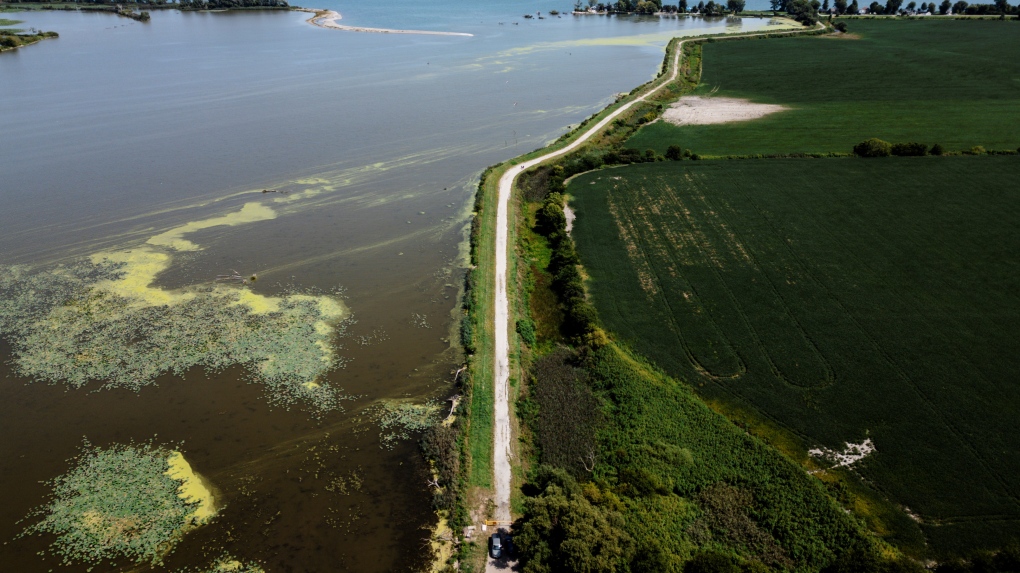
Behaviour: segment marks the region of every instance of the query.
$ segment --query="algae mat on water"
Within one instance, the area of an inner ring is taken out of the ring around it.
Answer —
[[[905,512],[894,531],[884,533],[919,552],[950,555],[983,547],[998,547],[1020,536],[1020,444],[1015,431],[1015,413],[1020,407],[1020,390],[1013,382],[1020,360],[1020,272],[1020,198],[1015,183],[1020,166],[1016,156],[983,157],[673,162],[638,165],[584,174],[569,184],[578,216],[574,233],[601,319],[616,335],[709,398],[752,408],[799,436],[806,448],[818,448],[823,466],[860,457],[851,467]],[[846,443],[863,444],[839,459],[830,454],[848,449]],[[925,551],[915,542],[921,531],[929,541]]]
[[[25,529],[23,535],[50,534],[55,536],[49,550],[63,558],[64,564],[79,563],[96,564],[104,560],[160,563],[188,530],[205,523],[215,515],[212,494],[180,452],[149,443],[137,445],[116,445],[106,448],[93,447],[87,442],[70,470],[52,481],[52,501],[35,511],[43,519]]]
[[[128,249],[101,252],[69,264],[39,269],[23,266],[0,266],[0,334],[12,340],[14,351],[13,365],[20,375],[50,383],[64,383],[77,389],[91,382],[138,390],[168,372],[180,375],[196,365],[217,371],[237,364],[247,369],[251,379],[266,386],[268,400],[279,405],[302,404],[317,414],[339,408],[344,395],[324,381],[325,374],[345,363],[336,352],[335,341],[351,318],[348,310],[335,294],[290,292],[271,297],[255,293],[250,283],[257,277],[226,276],[240,285],[213,281],[178,289],[167,289],[157,286],[158,275],[170,269],[177,251],[197,251],[202,247],[182,237],[215,226],[249,224],[275,217],[274,211],[258,203],[248,203],[237,212],[189,223],[154,236],[145,244]]]
[[[792,109],[753,121],[711,125],[674,126],[660,121],[643,127],[626,145],[641,150],[652,148],[662,154],[673,143],[702,155],[727,155],[850,152],[854,144],[874,136],[892,142],[940,143],[949,150],[963,150],[979,144],[988,149],[1018,149],[1020,134],[1015,128],[1020,122],[1020,61],[1006,56],[1020,51],[1020,23],[1013,21],[973,20],[852,20],[846,21],[854,39],[825,36],[711,43],[704,46],[702,80],[696,94],[747,98],[758,103],[783,105]]]

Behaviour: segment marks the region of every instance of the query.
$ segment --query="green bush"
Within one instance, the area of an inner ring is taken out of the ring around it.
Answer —
[[[731,556],[712,551],[705,551],[697,554],[689,561],[685,564],[683,573],[742,573],[736,562]]]
[[[632,539],[623,529],[623,516],[612,504],[612,497],[604,495],[594,487],[582,487],[563,470],[541,467],[531,481],[539,492],[525,500],[525,513],[514,525],[514,540],[520,550],[522,571],[526,573],[612,573],[623,570],[632,551]]]
[[[534,346],[537,341],[534,324],[530,320],[524,319],[526,320],[518,320],[516,324],[516,330],[524,342],[529,346]]]
[[[854,146],[853,151],[855,155],[862,157],[886,157],[892,155],[892,145],[885,141],[875,138],[870,138]]]
[[[945,151],[941,144],[935,143],[931,148],[928,153],[933,156],[940,156],[944,155]]]
[[[545,202],[536,214],[536,230],[545,236],[549,236],[555,233],[561,233],[565,232],[566,224],[566,220],[563,208],[563,199],[561,194],[553,192],[549,194]]]
[[[891,151],[892,155],[899,156],[923,156],[927,154],[928,148],[926,144],[913,142],[914,143],[897,143],[892,145]]]
[[[464,315],[461,320],[460,333],[461,343],[465,351],[469,354],[473,354],[476,350],[474,342],[472,320],[470,315]]]
[[[678,145],[673,144],[669,146],[665,154],[666,159],[673,160],[680,160],[683,156],[683,152],[682,148]]]
[[[595,307],[587,301],[576,298],[570,301],[567,316],[567,329],[569,334],[576,336],[582,336],[594,330],[598,325],[598,316]]]

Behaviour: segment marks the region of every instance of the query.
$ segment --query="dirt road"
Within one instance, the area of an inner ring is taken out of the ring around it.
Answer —
[[[509,222],[508,209],[514,182],[522,172],[548,160],[568,153],[576,149],[631,107],[643,101],[661,86],[674,80],[677,76],[684,43],[691,40],[682,40],[677,45],[669,74],[664,76],[644,94],[623,105],[590,128],[573,142],[565,147],[548,153],[510,168],[499,180],[498,195],[496,241],[495,306],[495,360],[494,364],[495,388],[494,474],[496,511],[495,520],[510,521],[511,466],[510,461],[512,456],[509,411],[509,307],[507,291],[507,273]],[[487,572],[501,570],[490,556]],[[749,34],[741,37],[751,37],[763,34]]]
[[[500,179],[497,211],[495,319],[495,399],[494,470],[496,520],[507,521],[511,520],[510,505],[511,475],[510,458],[512,454],[508,399],[509,363],[509,314],[507,290],[508,226],[508,208],[514,181],[522,172],[550,159],[569,153],[580,146],[624,112],[656,91],[654,87],[645,94],[625,104],[607,116],[566,147],[527,161],[508,170]],[[675,80],[679,67],[679,59],[682,52],[683,40],[677,47],[670,74],[660,81],[659,85]]]

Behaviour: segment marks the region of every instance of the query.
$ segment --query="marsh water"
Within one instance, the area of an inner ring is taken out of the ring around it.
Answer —
[[[467,32],[472,38],[352,33],[312,27],[304,13],[154,13],[148,24],[105,14],[37,12],[4,15],[35,28],[60,32],[60,37],[0,56],[0,264],[44,268],[101,252],[134,248],[167,229],[236,212],[252,201],[272,207],[274,218],[198,231],[191,236],[202,248],[179,253],[157,279],[161,289],[211,284],[218,275],[258,273],[257,283],[239,287],[270,295],[292,288],[340,292],[355,321],[333,344],[345,364],[327,376],[351,400],[319,417],[300,404],[276,406],[239,368],[166,374],[139,390],[102,388],[99,381],[79,389],[27,380],[11,363],[13,348],[4,341],[0,409],[0,563],[4,570],[27,572],[56,569],[58,558],[40,554],[48,538],[15,539],[24,518],[48,493],[44,481],[64,472],[86,436],[95,445],[153,439],[181,446],[194,468],[214,485],[221,514],[210,524],[189,533],[161,570],[203,565],[221,552],[262,563],[266,571],[395,571],[420,569],[429,555],[423,543],[434,520],[426,472],[411,438],[384,449],[372,409],[385,400],[444,400],[452,391],[452,373],[460,363],[452,320],[463,277],[465,234],[478,175],[487,166],[541,146],[656,73],[668,38],[684,32],[760,30],[769,20],[575,17],[524,20],[522,14],[570,7],[525,0],[492,6],[461,1],[318,4],[344,13],[343,24]],[[134,570],[124,564],[102,563],[93,571]]]

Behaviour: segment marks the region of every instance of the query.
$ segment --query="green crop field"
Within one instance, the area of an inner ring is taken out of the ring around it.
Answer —
[[[677,127],[661,121],[645,126],[626,145],[631,148],[664,151],[673,143],[703,155],[850,152],[855,143],[871,137],[897,142],[939,143],[949,150],[963,150],[979,144],[989,149],[1016,149],[1020,144],[1020,84],[1020,22],[987,20],[962,21],[880,20],[848,20],[849,32],[860,39],[837,39],[821,36],[705,44],[702,83],[695,93],[744,98],[755,102],[783,105],[791,109],[749,122]]]
[[[586,173],[569,185],[578,217],[574,235],[602,321],[617,337],[696,389],[707,399],[757,411],[800,438],[805,447],[842,451],[846,444],[870,440],[876,450],[852,466],[876,491],[915,516],[893,540],[926,535],[930,555],[956,554],[982,547],[999,547],[1020,537],[1020,450],[1015,413],[1020,410],[1020,386],[1015,383],[1020,362],[1020,218],[1020,157],[980,157],[799,160],[795,159],[653,163]]]

